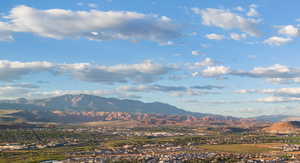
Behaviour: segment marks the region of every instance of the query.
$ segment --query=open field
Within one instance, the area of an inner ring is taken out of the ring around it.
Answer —
[[[132,120],[130,121],[101,121],[89,122],[77,124],[80,126],[91,127],[103,127],[101,126],[113,127],[115,126],[120,127],[124,126],[125,127],[136,127],[140,125],[141,124],[137,121]]]
[[[185,145],[189,142],[203,142],[204,138],[203,136],[174,136],[172,137],[162,137],[156,138],[138,137],[132,137],[128,139],[120,140],[111,140],[104,143],[104,146],[109,147],[120,147],[124,145],[136,145],[155,144],[172,143],[180,145]]]
[[[177,141],[175,140],[179,138],[171,137],[173,138],[155,138],[151,139],[143,138],[132,138],[124,140],[113,140],[106,142],[104,146],[112,148],[115,147],[120,147],[124,145],[140,145],[162,143],[172,142]]]
[[[235,144],[217,145],[203,145],[199,146],[200,149],[209,150],[207,151],[225,152],[244,153],[260,153],[264,152],[277,151],[276,147],[280,146],[281,144],[276,143],[272,143],[270,144]]]
[[[13,110],[15,109],[9,110],[11,109],[3,110],[1,108],[0,112],[0,116],[3,115],[11,114],[19,112],[21,110]]]
[[[89,151],[93,149],[91,146],[83,146],[81,147],[63,147],[49,148],[37,150],[22,150],[5,152],[1,152],[0,155],[0,163],[33,163],[42,161],[47,160],[63,160],[67,157],[66,153],[72,152]]]
[[[17,163],[38,162],[46,160],[61,160],[65,159],[65,156],[61,153],[59,153],[63,151],[55,149],[55,151],[45,150],[41,150],[23,151],[5,152],[1,153],[0,156],[0,163],[5,163],[12,162]]]

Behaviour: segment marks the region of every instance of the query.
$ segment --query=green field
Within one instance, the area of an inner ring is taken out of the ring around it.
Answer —
[[[274,147],[279,144],[227,144],[223,145],[202,145],[198,147],[201,149],[202,149],[210,151],[225,152],[242,153],[258,153],[274,151],[276,150],[272,147]]]
[[[104,146],[109,147],[119,147],[125,145],[136,145],[155,144],[172,143],[180,145],[185,145],[190,142],[197,142],[199,143],[204,141],[204,136],[175,136],[173,137],[160,137],[156,138],[142,137],[132,137],[127,139],[119,140],[111,140],[104,143]]]
[[[0,152],[0,163],[36,163],[47,160],[63,160],[69,157],[65,154],[69,152],[87,151],[91,151],[95,148],[91,146],[84,146],[82,147],[66,147],[48,148],[44,149],[27,151],[28,150],[23,150],[7,152]]]

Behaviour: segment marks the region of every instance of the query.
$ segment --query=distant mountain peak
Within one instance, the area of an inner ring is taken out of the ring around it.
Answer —
[[[22,98],[15,100],[9,102],[10,105],[17,104],[22,110],[22,104],[30,104],[23,107],[23,109],[28,110],[33,110],[29,107],[35,106],[34,109],[39,108],[42,110],[64,110],[85,111],[93,111],[116,112],[120,112],[139,113],[137,112],[146,113],[173,114],[192,114],[192,113],[168,104],[163,103],[159,102],[145,103],[141,101],[135,100],[123,99],[111,98],[107,98],[93,95],[83,94],[64,94],[66,95],[52,97],[43,99],[29,100]],[[1,108],[1,101],[0,106]]]

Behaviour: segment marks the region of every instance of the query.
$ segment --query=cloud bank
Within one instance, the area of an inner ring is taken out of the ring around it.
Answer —
[[[85,38],[85,39],[102,41],[109,40],[148,40],[158,42],[162,44],[177,38],[181,35],[178,30],[178,26],[172,23],[171,19],[165,16],[147,15],[141,13],[125,11],[102,11],[98,10],[82,11],[77,11],[58,9],[40,10],[23,5],[13,8],[8,15],[3,18],[7,21],[0,22],[0,40],[5,41],[13,40],[13,33],[19,32],[32,33],[44,37],[56,39],[75,38]]]
[[[164,76],[171,73],[177,69],[174,65],[163,65],[152,62],[154,61],[147,60],[141,63],[135,64],[122,64],[110,66],[100,65],[87,63],[62,64],[47,62],[20,62],[16,61],[0,60],[0,81],[13,81],[21,79],[21,78],[30,74],[37,73],[48,72],[52,74],[59,75],[70,76],[71,78],[83,81],[101,83],[109,84],[122,83],[150,83],[159,80]]]

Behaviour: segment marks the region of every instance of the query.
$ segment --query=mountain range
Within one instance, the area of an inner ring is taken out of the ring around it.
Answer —
[[[20,98],[15,100],[0,100],[0,109],[12,109],[25,110],[29,111],[30,110],[51,111],[55,110],[66,111],[85,111],[108,112],[118,112],[137,113],[160,114],[172,114],[189,115],[206,116],[210,114],[195,113],[183,110],[171,105],[159,102],[145,103],[137,100],[133,100],[112,98],[107,98],[91,95],[82,94],[76,95],[72,95],[69,94],[65,95],[48,98],[29,100],[24,98]]]
[[[53,111],[74,112],[100,112],[131,113],[135,114],[137,113],[150,114],[173,115],[189,115],[197,117],[212,117],[219,120],[236,120],[241,118],[219,115],[194,112],[187,111],[176,107],[175,106],[159,102],[146,103],[141,101],[135,100],[124,99],[110,98],[101,97],[92,95],[83,94],[75,95],[67,94],[65,95],[40,99],[31,99],[20,98],[13,100],[0,100],[0,110],[4,110],[13,109],[26,111],[26,116],[32,116],[36,115],[37,111],[40,115],[51,115]],[[275,122],[287,120],[292,116],[284,115],[269,115],[267,116],[261,116],[250,118],[258,121],[271,122]],[[32,115],[28,113],[35,111],[36,112]],[[300,118],[298,116],[297,120]],[[295,117],[292,119],[295,120]],[[46,116],[42,116],[45,118]]]

